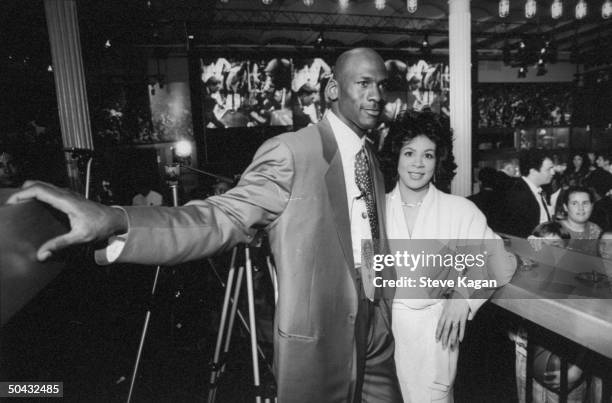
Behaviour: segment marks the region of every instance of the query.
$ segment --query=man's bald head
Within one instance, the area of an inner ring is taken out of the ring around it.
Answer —
[[[344,52],[338,57],[334,66],[334,76],[342,78],[345,74],[347,68],[355,68],[361,61],[366,60],[374,62],[379,61],[384,67],[384,62],[381,56],[375,51],[369,48],[355,48]]]
[[[342,53],[338,58],[335,64],[333,77],[329,82],[326,88],[326,99],[330,99],[332,112],[358,135],[363,136],[367,131],[376,127],[384,104],[384,98],[387,81],[387,71],[383,60],[377,52],[368,48],[357,48]]]

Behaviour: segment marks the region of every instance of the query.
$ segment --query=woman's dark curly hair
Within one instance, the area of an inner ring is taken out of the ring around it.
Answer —
[[[385,185],[387,192],[393,189],[398,179],[397,168],[401,149],[406,143],[423,134],[436,145],[436,167],[433,181],[437,188],[446,192],[450,192],[450,184],[455,174],[456,165],[452,151],[452,135],[448,119],[431,112],[423,112],[419,113],[406,113],[391,126],[380,153],[381,168],[385,178]]]

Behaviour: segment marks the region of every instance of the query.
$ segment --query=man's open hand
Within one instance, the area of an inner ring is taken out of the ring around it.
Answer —
[[[35,199],[48,204],[66,214],[69,218],[71,230],[67,233],[49,240],[42,245],[37,252],[37,258],[42,261],[50,257],[53,252],[77,244],[93,241],[104,240],[115,234],[127,232],[128,226],[127,216],[123,210],[110,207],[84,199],[83,197],[69,190],[60,188],[47,183],[35,181],[26,181],[21,190],[14,194],[7,200],[6,204],[15,204]]]

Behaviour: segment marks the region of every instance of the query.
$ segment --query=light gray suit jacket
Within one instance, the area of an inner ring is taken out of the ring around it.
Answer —
[[[215,196],[178,209],[160,207],[126,208],[129,219],[129,231],[127,241],[118,261],[169,265],[208,256],[243,242],[248,243],[259,228],[267,230],[278,273],[279,295],[275,320],[274,366],[279,402],[346,402],[354,391],[355,357],[365,357],[364,343],[355,343],[356,334],[365,334],[355,327],[360,291],[353,259],[349,215],[340,153],[328,120],[324,119],[318,125],[305,128],[295,133],[286,133],[266,141],[259,149],[236,187],[221,196]],[[370,151],[370,161],[376,193],[382,251],[387,251],[384,222],[385,200],[383,180],[375,158]],[[385,326],[390,324],[389,299],[382,299],[383,313],[386,317]],[[382,270],[383,278],[394,278],[392,271]]]

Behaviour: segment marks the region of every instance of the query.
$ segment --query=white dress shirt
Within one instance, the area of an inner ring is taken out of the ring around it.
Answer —
[[[367,239],[372,239],[370,225],[367,213],[366,203],[359,190],[355,178],[355,166],[356,154],[365,146],[366,136],[361,138],[334,114],[330,110],[326,115],[328,119],[338,146],[342,162],[346,191],[351,230],[352,246],[355,266],[361,265],[361,241]]]

